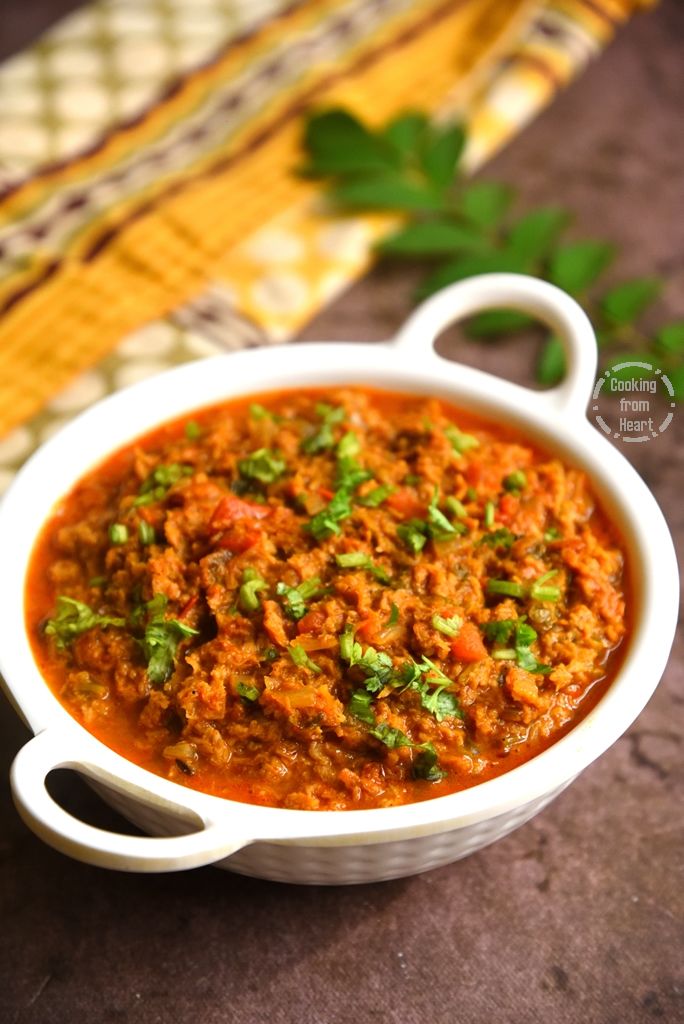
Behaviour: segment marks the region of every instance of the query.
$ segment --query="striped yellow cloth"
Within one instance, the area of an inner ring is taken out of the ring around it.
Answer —
[[[616,28],[639,4],[638,0],[178,0],[100,0],[64,20],[37,44],[0,67],[0,442],[0,487],[35,444],[65,418],[105,392],[172,363],[216,350],[286,340],[369,265],[373,243],[390,224],[380,216],[333,218],[321,210],[318,186],[294,176],[304,110],[339,103],[380,121],[407,106],[467,118],[471,130],[467,163],[474,170],[515,133],[610,40]]]

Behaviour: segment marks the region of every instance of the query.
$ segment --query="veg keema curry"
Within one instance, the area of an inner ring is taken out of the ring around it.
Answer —
[[[388,806],[434,797],[472,786],[520,764],[561,736],[593,705],[608,684],[626,631],[624,555],[584,473],[504,427],[476,420],[441,400],[353,387],[331,390],[285,391],[231,401],[163,426],[108,458],[61,500],[37,542],[29,572],[25,613],[40,671],[69,712],[100,740],[137,764],[183,785],[239,801],[289,808],[338,810]]]

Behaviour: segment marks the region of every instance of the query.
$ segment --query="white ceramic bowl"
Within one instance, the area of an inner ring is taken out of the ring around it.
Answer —
[[[296,883],[354,883],[404,876],[454,861],[501,837],[536,814],[625,731],[645,705],[664,671],[677,620],[678,582],[675,553],[665,521],[652,495],[625,459],[589,423],[584,415],[596,372],[596,343],[587,317],[572,299],[546,283],[516,275],[485,275],[447,288],[420,307],[394,339],[386,344],[324,343],[255,350],[208,359],[173,369],[98,403],[45,444],[23,468],[0,507],[0,620],[3,625],[0,664],[9,698],[35,735],[18,754],[12,769],[12,790],[19,813],[36,834],[61,851],[91,864],[133,871],[168,871],[214,863],[240,873]],[[35,538],[57,499],[103,457],[163,421],[233,396],[289,387],[357,384],[443,397],[494,421],[505,421],[587,471],[608,515],[615,521],[627,547],[634,605],[633,626],[619,673],[601,701],[571,732],[537,757],[506,774],[462,792],[407,806],[357,811],[300,811],[247,805],[189,790],[140,768],[105,747],[69,716],[44,682],[33,659],[24,621],[23,598],[27,566]],[[505,305],[538,316],[562,337],[570,369],[562,385],[540,394],[442,358],[434,350],[433,341],[448,324],[476,311]],[[59,767],[75,768],[112,805],[149,835],[116,835],[79,822],[51,799],[44,782],[49,772]]]

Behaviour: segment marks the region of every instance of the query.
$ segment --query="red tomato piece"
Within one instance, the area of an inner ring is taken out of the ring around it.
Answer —
[[[405,519],[415,518],[420,517],[425,514],[425,503],[420,500],[413,489],[409,488],[399,488],[388,496],[385,501],[386,505]]]
[[[458,634],[451,643],[452,654],[460,661],[467,662],[476,662],[486,657],[488,653],[483,641],[479,630],[474,623],[466,622],[462,626]]]
[[[212,529],[222,529],[228,527],[235,521],[246,518],[259,520],[264,518],[270,514],[270,507],[246,501],[234,495],[225,495],[218,503],[212,515],[210,525]]]

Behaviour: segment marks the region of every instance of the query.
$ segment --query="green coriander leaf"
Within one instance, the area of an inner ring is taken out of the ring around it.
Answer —
[[[350,516],[353,511],[351,504],[351,497],[349,491],[343,488],[337,491],[326,507],[314,516],[304,528],[314,535],[316,540],[320,541],[330,536],[341,532],[339,523]]]
[[[461,501],[452,495],[446,498],[444,503],[446,508],[450,515],[459,519],[467,518],[467,510]]]
[[[505,550],[509,550],[515,542],[517,538],[508,528],[502,527],[484,535],[479,539],[479,544],[485,544],[493,548],[501,548]]]
[[[242,477],[252,480],[256,480],[264,484],[268,484],[274,482],[280,478],[287,469],[286,461],[270,449],[262,448],[252,453],[248,457],[238,460],[238,468]]]
[[[114,523],[110,525],[108,532],[110,543],[114,545],[122,545],[126,543],[128,539],[128,529],[126,525],[121,523]]]
[[[381,567],[375,565],[370,556],[363,552],[349,552],[335,555],[337,565],[343,568],[360,568],[368,571],[380,582],[386,584],[390,583],[390,578],[386,571]]]
[[[447,636],[452,637],[456,636],[462,626],[463,620],[458,614],[448,618],[435,614],[432,618],[431,622],[433,627],[440,632]]]
[[[560,588],[556,586],[548,586],[547,581],[558,575],[558,570],[551,570],[538,578],[529,588],[530,597],[534,600],[555,602],[560,600],[561,594]]]
[[[152,685],[161,685],[168,679],[173,670],[177,646],[181,639],[197,635],[198,631],[175,619],[164,619],[164,611],[167,602],[162,594],[156,596],[144,606],[149,616],[145,629],[142,645],[147,664],[147,675]]]
[[[514,633],[517,625],[520,620],[506,619],[501,620],[495,620],[487,623],[482,627],[487,639],[498,644],[505,644],[510,640]]]
[[[185,477],[193,475],[193,467],[177,463],[172,464],[159,466],[144,480],[140,488],[139,495],[133,503],[133,507],[150,504],[164,498],[170,487]]]
[[[309,656],[302,646],[296,643],[290,645],[287,649],[292,660],[298,667],[304,667],[317,674],[320,674],[322,670]]]
[[[418,554],[425,545],[427,541],[426,530],[426,524],[421,520],[414,519],[406,523],[401,524],[397,526],[397,535],[407,548],[414,554]]]
[[[548,275],[550,281],[571,294],[575,295],[582,292],[595,282],[614,259],[616,249],[612,245],[597,241],[579,241],[558,246],[550,256]]]
[[[348,457],[339,457],[337,461],[335,480],[335,484],[336,488],[344,490],[349,493],[353,492],[360,484],[372,478],[372,472],[361,466],[354,458]]]
[[[405,733],[398,729],[390,726],[385,723],[381,723],[369,730],[369,734],[381,742],[390,749],[401,747],[409,747],[413,745]]]
[[[324,591],[319,577],[313,577],[303,581],[297,587],[292,587],[281,581],[276,584],[276,594],[284,599],[283,605],[285,610],[290,617],[297,621],[307,613],[307,601],[322,595]]]
[[[335,443],[332,427],[345,419],[346,413],[343,408],[330,406],[325,403],[317,403],[316,411],[322,422],[320,427],[312,434],[304,439],[299,447],[305,454],[315,454],[333,447]]]
[[[522,217],[511,226],[507,237],[506,246],[509,251],[514,253],[532,265],[536,264],[547,255],[561,232],[570,220],[567,210],[555,207],[536,209]]]
[[[428,509],[427,526],[427,532],[432,539],[438,541],[448,539],[460,532],[456,525],[452,524],[442,512],[438,509],[439,497],[439,492],[436,487]]]
[[[239,681],[236,685],[236,690],[239,696],[252,703],[257,701],[259,699],[260,693],[259,689],[255,686],[242,681]]]
[[[675,400],[680,401],[684,400],[684,366],[680,366],[675,368],[667,370],[667,375],[673,387]]]
[[[563,379],[566,369],[566,361],[564,349],[561,340],[553,334],[545,343],[536,366],[536,377],[539,383],[549,387],[556,385]]]
[[[457,167],[465,145],[465,132],[461,124],[454,124],[444,127],[432,126],[426,135],[421,156],[421,165],[429,181],[438,189],[447,189],[453,183],[456,173]]]
[[[490,594],[508,596],[519,598],[524,598],[527,593],[527,588],[522,584],[507,580],[497,580],[489,579],[486,585],[486,592]]]
[[[662,288],[662,281],[655,278],[642,278],[629,281],[609,290],[603,297],[601,301],[601,311],[608,322],[618,326],[632,323],[658,296]]]
[[[379,243],[377,249],[381,254],[399,257],[434,257],[482,251],[488,244],[475,230],[456,224],[450,220],[434,219],[410,223]]]
[[[371,706],[373,698],[372,694],[365,690],[357,690],[353,692],[347,708],[348,713],[368,724],[374,725],[376,720]]]
[[[503,481],[503,486],[506,491],[513,492],[523,490],[527,484],[527,478],[525,472],[522,470],[516,470],[505,477]]]
[[[501,309],[492,309],[476,315],[467,321],[466,331],[469,336],[475,338],[487,338],[520,331],[527,329],[537,323],[533,317],[515,310]]]
[[[385,138],[404,158],[413,158],[420,148],[429,128],[429,120],[424,112],[408,110],[400,114],[389,122],[382,133]]]
[[[463,714],[456,696],[440,687],[431,692],[421,692],[421,704],[423,708],[432,714],[438,722],[442,722],[446,718],[451,717],[462,718]]]
[[[390,615],[387,621],[387,627],[393,627],[397,625],[399,621],[399,610],[398,606],[394,602],[391,605]]]
[[[60,595],[57,599],[55,616],[47,621],[44,629],[45,635],[55,637],[55,644],[60,650],[64,650],[73,639],[83,633],[95,627],[105,628],[109,626],[123,627],[127,624],[124,618],[98,614],[93,611],[87,604],[66,596]]]
[[[352,458],[360,453],[361,447],[360,441],[354,432],[348,431],[341,439],[338,443],[336,451],[337,457],[341,459],[348,458]]]
[[[465,218],[481,228],[489,228],[498,224],[505,214],[513,198],[513,191],[507,186],[489,181],[477,181],[465,187],[461,195],[460,208]]]
[[[444,434],[450,442],[454,451],[460,455],[479,446],[479,442],[477,438],[470,434],[462,432],[455,425],[451,424],[444,429]]]
[[[362,497],[356,498],[357,503],[365,507],[374,508],[378,507],[394,492],[395,488],[389,485],[382,485],[375,488]]]
[[[156,538],[155,530],[153,526],[144,520],[140,520],[138,531],[140,542],[144,545],[149,545],[154,543]]]
[[[441,780],[446,777],[447,772],[439,767],[437,751],[432,743],[428,742],[419,748],[421,751],[413,764],[413,776],[417,779],[423,779],[430,782],[436,782]]]
[[[260,606],[259,592],[269,590],[268,585],[253,567],[246,567],[243,572],[242,579],[242,583],[239,589],[239,603],[243,610],[247,612],[252,612],[258,610]]]
[[[684,321],[680,321],[672,323],[661,328],[655,336],[655,342],[657,349],[666,354],[679,354],[684,352]]]
[[[357,118],[347,110],[334,108],[314,114],[307,120],[304,136],[304,146],[310,161],[303,169],[303,173],[312,176],[340,176],[391,169],[398,166],[400,161],[396,147],[380,136],[372,132]]]
[[[199,424],[195,420],[190,420],[185,425],[184,431],[185,435],[188,440],[196,440],[200,438],[202,434],[202,430]]]
[[[364,210],[386,210],[406,212],[421,212],[438,211],[443,208],[444,202],[440,194],[430,187],[406,179],[398,174],[385,173],[347,181],[333,188],[331,192],[332,199],[345,208]]]

